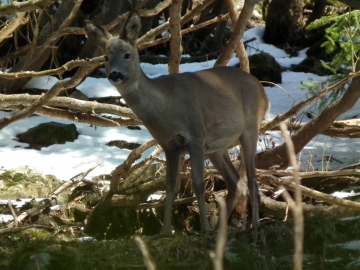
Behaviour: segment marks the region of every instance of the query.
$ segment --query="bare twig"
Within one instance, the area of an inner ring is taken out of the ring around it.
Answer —
[[[226,244],[227,233],[226,210],[226,205],[223,199],[217,199],[217,200],[219,207],[219,230],[217,235],[216,248],[214,253],[214,251],[210,251],[209,253],[213,263],[214,267],[215,270],[222,270],[223,268],[223,260],[224,252]]]
[[[346,207],[360,210],[360,203],[358,202],[343,199],[327,194],[302,186],[300,186],[301,191],[303,195],[311,198],[329,203]],[[295,192],[295,184],[292,180],[292,177],[291,179],[287,178],[278,178],[274,176],[264,176],[263,178],[262,176],[262,181],[268,182],[270,184],[276,186],[281,186],[281,185],[285,186],[287,190]]]
[[[221,15],[202,23],[198,24],[195,25],[188,28],[184,29],[181,30],[181,34],[182,36],[191,32],[196,31],[209,25],[223,21],[228,19],[229,17],[229,12],[225,14]],[[165,37],[156,39],[155,40],[141,43],[138,43],[138,50],[141,50],[154,46],[167,42],[171,39],[171,35]]]
[[[145,159],[143,163],[142,161],[141,167],[136,169],[132,171],[130,176],[126,178],[121,186],[121,193],[123,193],[141,184],[137,181],[140,176],[144,174],[144,173],[154,161],[156,157],[157,157],[163,152],[162,148],[158,146],[155,149],[150,155],[150,156]]]
[[[301,184],[299,176],[299,171],[295,155],[294,146],[289,135],[285,124],[280,122],[280,128],[284,137],[288,152],[290,163],[293,168],[293,175],[295,179],[295,204],[292,208],[294,215],[294,230],[295,234],[294,238],[295,242],[294,261],[294,270],[302,270],[303,254],[303,248],[304,226],[304,221],[302,205],[302,196],[300,186]]]
[[[14,227],[18,227],[18,218],[14,210],[10,199],[8,202],[8,206],[14,219]]]
[[[101,56],[90,59],[73,60],[66,63],[62,66],[58,68],[41,71],[22,71],[10,73],[0,71],[0,78],[2,78],[12,80],[20,78],[39,77],[54,75],[58,75],[62,74],[67,71],[69,71],[75,68],[85,66],[85,67],[92,66],[98,66],[104,63],[106,60],[105,56]]]
[[[170,5],[172,1],[170,0],[165,0],[160,2],[159,3],[159,4],[153,8],[151,9],[140,9],[139,12],[141,17],[151,17],[158,14]]]
[[[257,0],[245,0],[243,8],[237,21],[235,26],[231,37],[227,43],[223,52],[217,60],[215,64],[215,66],[226,66],[238,44],[240,43],[243,36],[248,19],[250,18],[253,11],[256,3],[257,3]]]
[[[0,5],[0,16],[13,14],[17,12],[25,12],[41,8],[43,8],[52,4],[56,2],[58,0],[31,0],[33,1],[28,1],[22,2],[14,1],[10,4],[4,5]]]
[[[144,242],[139,236],[135,236],[135,238],[134,239],[140,250],[142,254],[144,263],[147,269],[148,270],[154,270],[156,269],[155,265],[152,260],[145,243]]]
[[[112,176],[110,187],[110,193],[112,194],[116,194],[121,189],[119,180],[123,181],[128,177],[133,163],[140,158],[142,153],[149,148],[157,144],[156,140],[151,140],[135,149],[130,153],[125,161],[120,165],[113,170],[111,174]]]
[[[139,123],[141,123],[131,109],[115,105],[109,104],[98,103],[93,101],[85,101],[72,98],[68,97],[55,97],[46,104],[52,107],[62,107],[67,108],[71,110],[83,112],[87,113],[91,112],[101,114],[99,113],[104,113],[127,117],[131,118],[135,120]],[[0,109],[4,109],[7,110],[16,108],[20,106],[28,106],[32,104],[42,97],[44,95],[32,95],[26,94],[10,95],[6,95],[0,94]]]
[[[181,38],[180,16],[180,12],[182,1],[183,0],[173,0],[171,5],[170,6],[170,14],[169,29],[171,34],[170,45],[170,51],[171,51],[169,64],[168,68],[169,70],[169,74],[177,73],[181,72],[179,67],[182,53]]]
[[[216,0],[205,0],[197,5],[197,6],[188,12],[183,16],[181,17],[180,21],[180,25],[182,26],[189,21],[195,16],[198,14],[213,2]],[[169,22],[165,22],[165,23],[146,33],[146,34],[139,38],[137,42],[140,44],[144,42],[148,41],[165,31],[168,30],[169,26]]]

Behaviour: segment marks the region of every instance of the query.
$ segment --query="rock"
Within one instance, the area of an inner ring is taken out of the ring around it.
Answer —
[[[321,61],[318,59],[314,57],[307,57],[296,66],[295,67],[294,66],[292,70],[296,72],[300,72],[313,73],[321,76],[326,75],[333,75],[333,73],[329,70],[324,68]]]
[[[255,54],[249,57],[250,71],[251,74],[261,81],[266,81],[274,83],[281,83],[282,81],[281,68],[274,57],[267,53],[258,53],[260,54]],[[270,85],[265,83],[266,87]]]
[[[43,175],[37,172],[35,172],[26,167],[22,167],[15,170],[7,171],[1,174],[0,175],[0,198],[5,199],[30,198],[43,198],[47,196],[51,192],[61,185],[61,182],[52,175]]]
[[[26,132],[18,134],[17,138],[19,142],[29,143],[29,148],[40,149],[42,147],[46,147],[55,144],[63,144],[67,142],[72,142],[76,140],[79,134],[75,125],[73,124],[65,124],[54,122],[50,122],[46,123],[43,123],[26,131]]]

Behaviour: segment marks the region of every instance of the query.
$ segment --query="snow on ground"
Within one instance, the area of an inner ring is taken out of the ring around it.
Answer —
[[[64,123],[71,123],[67,121],[41,116],[35,116],[13,123],[0,131],[0,169],[10,169],[22,166],[27,166],[45,174],[51,174],[63,180],[67,180],[79,173],[84,171],[99,162],[102,164],[89,175],[93,176],[110,172],[126,158],[130,151],[107,146],[106,143],[112,140],[124,140],[132,142],[143,143],[152,138],[144,127],[140,130],[130,130],[125,127],[109,128],[98,127],[95,129],[87,124],[76,123],[80,136],[75,142],[52,146],[39,150],[25,149],[28,145],[14,140],[17,134],[23,132],[32,127],[44,122],[53,121]],[[314,155],[313,161],[314,169],[321,170],[340,168],[359,161],[360,139],[346,139],[332,138],[320,135],[315,138],[303,149],[301,159],[304,163],[303,169],[310,153]],[[311,78],[320,82],[326,78],[308,73],[297,73],[286,70],[283,74],[283,82],[280,86],[284,89],[276,87],[265,87],[271,104],[272,105],[266,120],[272,120],[277,114],[286,112],[295,104],[306,99],[306,91],[299,90],[302,81],[307,81]],[[292,64],[297,64],[306,57],[305,50],[301,51],[299,56],[291,58],[287,53],[271,45],[264,44],[261,38],[264,27],[259,27],[248,30],[245,34],[244,40],[256,37],[256,41],[249,44],[248,54],[255,54],[258,50],[267,52],[273,55],[283,68],[289,68]],[[118,94],[114,87],[106,79],[88,78],[77,88],[90,97],[117,96]],[[149,77],[154,77],[168,73],[166,65],[141,64],[144,71]],[[48,89],[58,80],[52,77],[34,78],[28,83],[28,87]],[[194,71],[213,67],[214,61],[208,61],[202,63],[184,64],[180,66],[182,71]],[[272,139],[277,145],[283,142],[280,132],[272,132],[267,137]],[[333,155],[338,161],[330,162],[330,169],[321,160],[321,156]],[[352,110],[345,114],[349,119],[360,112],[360,106],[358,103]],[[230,65],[238,64],[238,59],[232,58]],[[0,111],[1,118],[9,113]],[[259,151],[264,148],[264,144],[258,146]],[[149,149],[144,156],[153,150]],[[304,117],[304,121],[310,120]]]

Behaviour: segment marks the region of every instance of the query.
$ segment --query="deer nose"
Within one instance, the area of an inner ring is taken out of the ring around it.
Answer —
[[[124,79],[124,75],[120,72],[116,71],[112,71],[108,76],[108,79],[115,82],[119,80],[123,80]]]

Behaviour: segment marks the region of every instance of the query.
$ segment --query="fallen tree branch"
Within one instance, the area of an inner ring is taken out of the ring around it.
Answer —
[[[29,229],[40,229],[49,231],[53,231],[55,230],[54,228],[49,226],[36,224],[32,224],[32,225],[18,227],[6,228],[0,229],[0,236],[10,234],[16,233]]]
[[[359,124],[360,119],[353,119],[349,120],[334,121],[334,123],[321,133],[321,134],[332,137],[345,138],[359,138],[360,136],[360,122]],[[291,122],[286,122],[287,126],[288,126],[289,130],[294,131],[298,130],[304,127],[307,123]],[[279,130],[278,126],[275,127],[270,130]]]
[[[102,113],[111,114],[131,118],[135,120],[139,123],[142,123],[133,112],[128,108],[110,104],[99,103],[94,101],[87,101],[76,99],[69,97],[55,97],[47,102],[47,106],[65,108],[75,111],[78,111],[86,113],[95,113],[99,114]],[[31,95],[27,94],[7,95],[0,94],[0,109],[6,110],[13,109],[26,106],[29,106],[38,100],[44,95]]]
[[[321,215],[327,215],[336,217],[340,218],[356,216],[356,215],[360,214],[360,211],[357,209],[351,208],[335,205],[328,206],[320,205],[316,205],[316,206],[308,204],[303,204],[304,215],[310,216]],[[260,210],[266,214],[271,216],[275,216],[284,219],[287,211],[289,207],[286,202],[276,201],[266,196],[260,192],[261,199]],[[289,218],[290,216],[292,219],[292,212],[290,208]]]
[[[346,77],[341,80],[333,85],[324,89],[317,94],[310,98],[297,104],[287,112],[283,114],[279,115],[278,115],[271,121],[262,126],[260,130],[260,134],[262,134],[266,132],[264,131],[271,130],[276,127],[282,122],[289,118],[296,116],[303,108],[312,103],[316,100],[322,97],[330,92],[339,88],[351,80],[359,76],[360,76],[360,71],[358,71],[353,73],[349,73]]]
[[[0,16],[9,15],[13,14],[17,12],[27,12],[32,10],[39,9],[43,8],[57,2],[57,0],[31,0],[33,1],[29,1],[21,2],[13,1],[12,3],[4,5],[0,5]]]
[[[112,178],[111,181],[109,194],[114,194],[118,193],[121,189],[122,184],[125,180],[130,174],[132,165],[133,165],[135,161],[142,157],[141,156],[141,155],[144,151],[157,144],[157,143],[154,139],[149,141],[135,149],[131,151],[126,160],[120,165],[113,170],[111,174]]]
[[[9,73],[0,71],[0,78],[11,80],[22,78],[50,76],[53,75],[59,75],[78,67],[98,66],[103,64],[106,60],[106,56],[98,56],[100,57],[95,57],[91,59],[72,60],[66,63],[62,66],[58,68],[41,71],[27,71],[11,72]]]
[[[360,211],[360,202],[356,202],[335,197],[331,195],[327,194],[302,186],[300,186],[301,191],[303,195],[308,197],[329,203],[337,205],[356,209]],[[265,182],[278,187],[282,185],[288,190],[293,191],[295,191],[295,183],[292,181],[288,179],[280,178],[273,176],[260,176],[261,181]]]
[[[347,170],[326,171],[301,172],[299,172],[299,175],[300,179],[305,179],[310,178],[321,177],[326,178],[333,177],[352,176],[356,176],[360,177],[360,170],[358,169],[345,169]],[[260,175],[266,176],[271,175],[275,175],[282,178],[287,180],[292,179],[292,173],[291,171],[283,170],[265,170],[257,169],[257,174]],[[286,176],[290,177],[291,178],[286,178]]]

